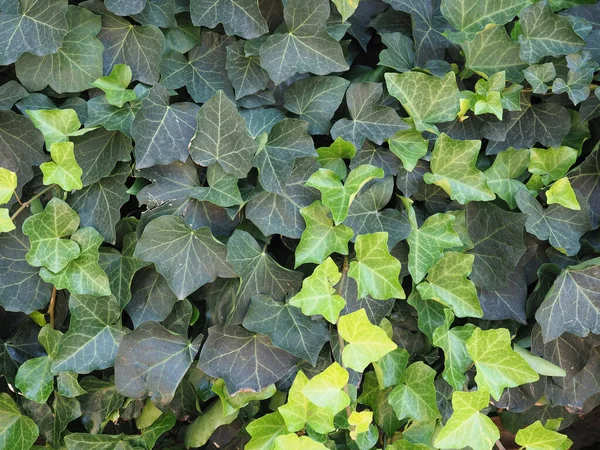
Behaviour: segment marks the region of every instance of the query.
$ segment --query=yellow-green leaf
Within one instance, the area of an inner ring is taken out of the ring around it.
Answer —
[[[50,150],[52,161],[41,164],[40,167],[44,176],[43,181],[45,185],[57,184],[66,191],[70,191],[83,188],[81,177],[83,173],[75,158],[74,151],[74,144],[70,142],[53,143]]]

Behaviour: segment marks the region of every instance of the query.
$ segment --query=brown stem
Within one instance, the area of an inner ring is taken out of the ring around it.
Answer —
[[[49,305],[48,310],[51,328],[55,329],[54,328],[55,322],[55,306],[56,302],[57,290],[55,286],[53,286]]]
[[[495,444],[498,449],[499,450],[506,450],[506,449],[500,441],[501,440],[497,440],[495,443]]]
[[[345,281],[346,281],[347,277],[348,267],[349,269],[348,257],[344,256],[342,267],[342,273],[337,289],[337,294],[341,295]],[[344,340],[338,332],[339,349],[340,357],[340,365],[345,368],[341,356],[345,346]],[[350,417],[352,412],[350,406],[346,406],[346,411],[348,418]],[[345,393],[349,396],[349,388],[347,383],[343,389]]]
[[[22,203],[20,198],[16,191],[13,191],[13,193],[17,201],[20,205],[24,204]]]
[[[21,205],[15,212],[11,217],[12,222],[15,218],[32,203],[32,202],[46,193],[56,186],[55,184],[54,184],[47,187],[34,196],[26,202],[22,203],[21,204]]]

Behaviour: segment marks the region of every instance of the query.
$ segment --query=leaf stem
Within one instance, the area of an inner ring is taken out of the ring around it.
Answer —
[[[499,450],[506,450],[506,449],[500,441],[501,440],[497,440],[495,443],[495,444],[498,449]]]
[[[55,323],[55,308],[57,293],[57,287],[53,286],[50,300],[48,310],[49,317],[50,323],[51,328],[54,329]]]
[[[11,221],[14,221],[15,218],[29,206],[32,202],[46,193],[56,186],[57,185],[53,184],[44,189],[27,201],[23,203],[21,203],[21,205],[15,212],[11,217]]]

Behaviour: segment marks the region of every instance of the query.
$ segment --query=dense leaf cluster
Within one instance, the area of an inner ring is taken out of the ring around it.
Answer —
[[[204,448],[263,450],[361,450],[492,449],[506,428],[521,448],[541,450],[568,449],[572,441],[558,431],[600,404],[600,124],[600,6],[593,0],[86,0],[0,0],[0,450],[58,449],[75,450],[134,450]]]

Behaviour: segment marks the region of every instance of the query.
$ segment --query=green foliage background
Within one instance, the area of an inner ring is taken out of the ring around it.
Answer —
[[[569,449],[571,441],[559,431],[600,404],[600,171],[599,130],[600,6],[593,0],[124,0],[0,0],[0,449],[133,450],[201,448],[264,450],[349,450],[500,449],[498,424],[514,434],[517,446],[533,450]]]

